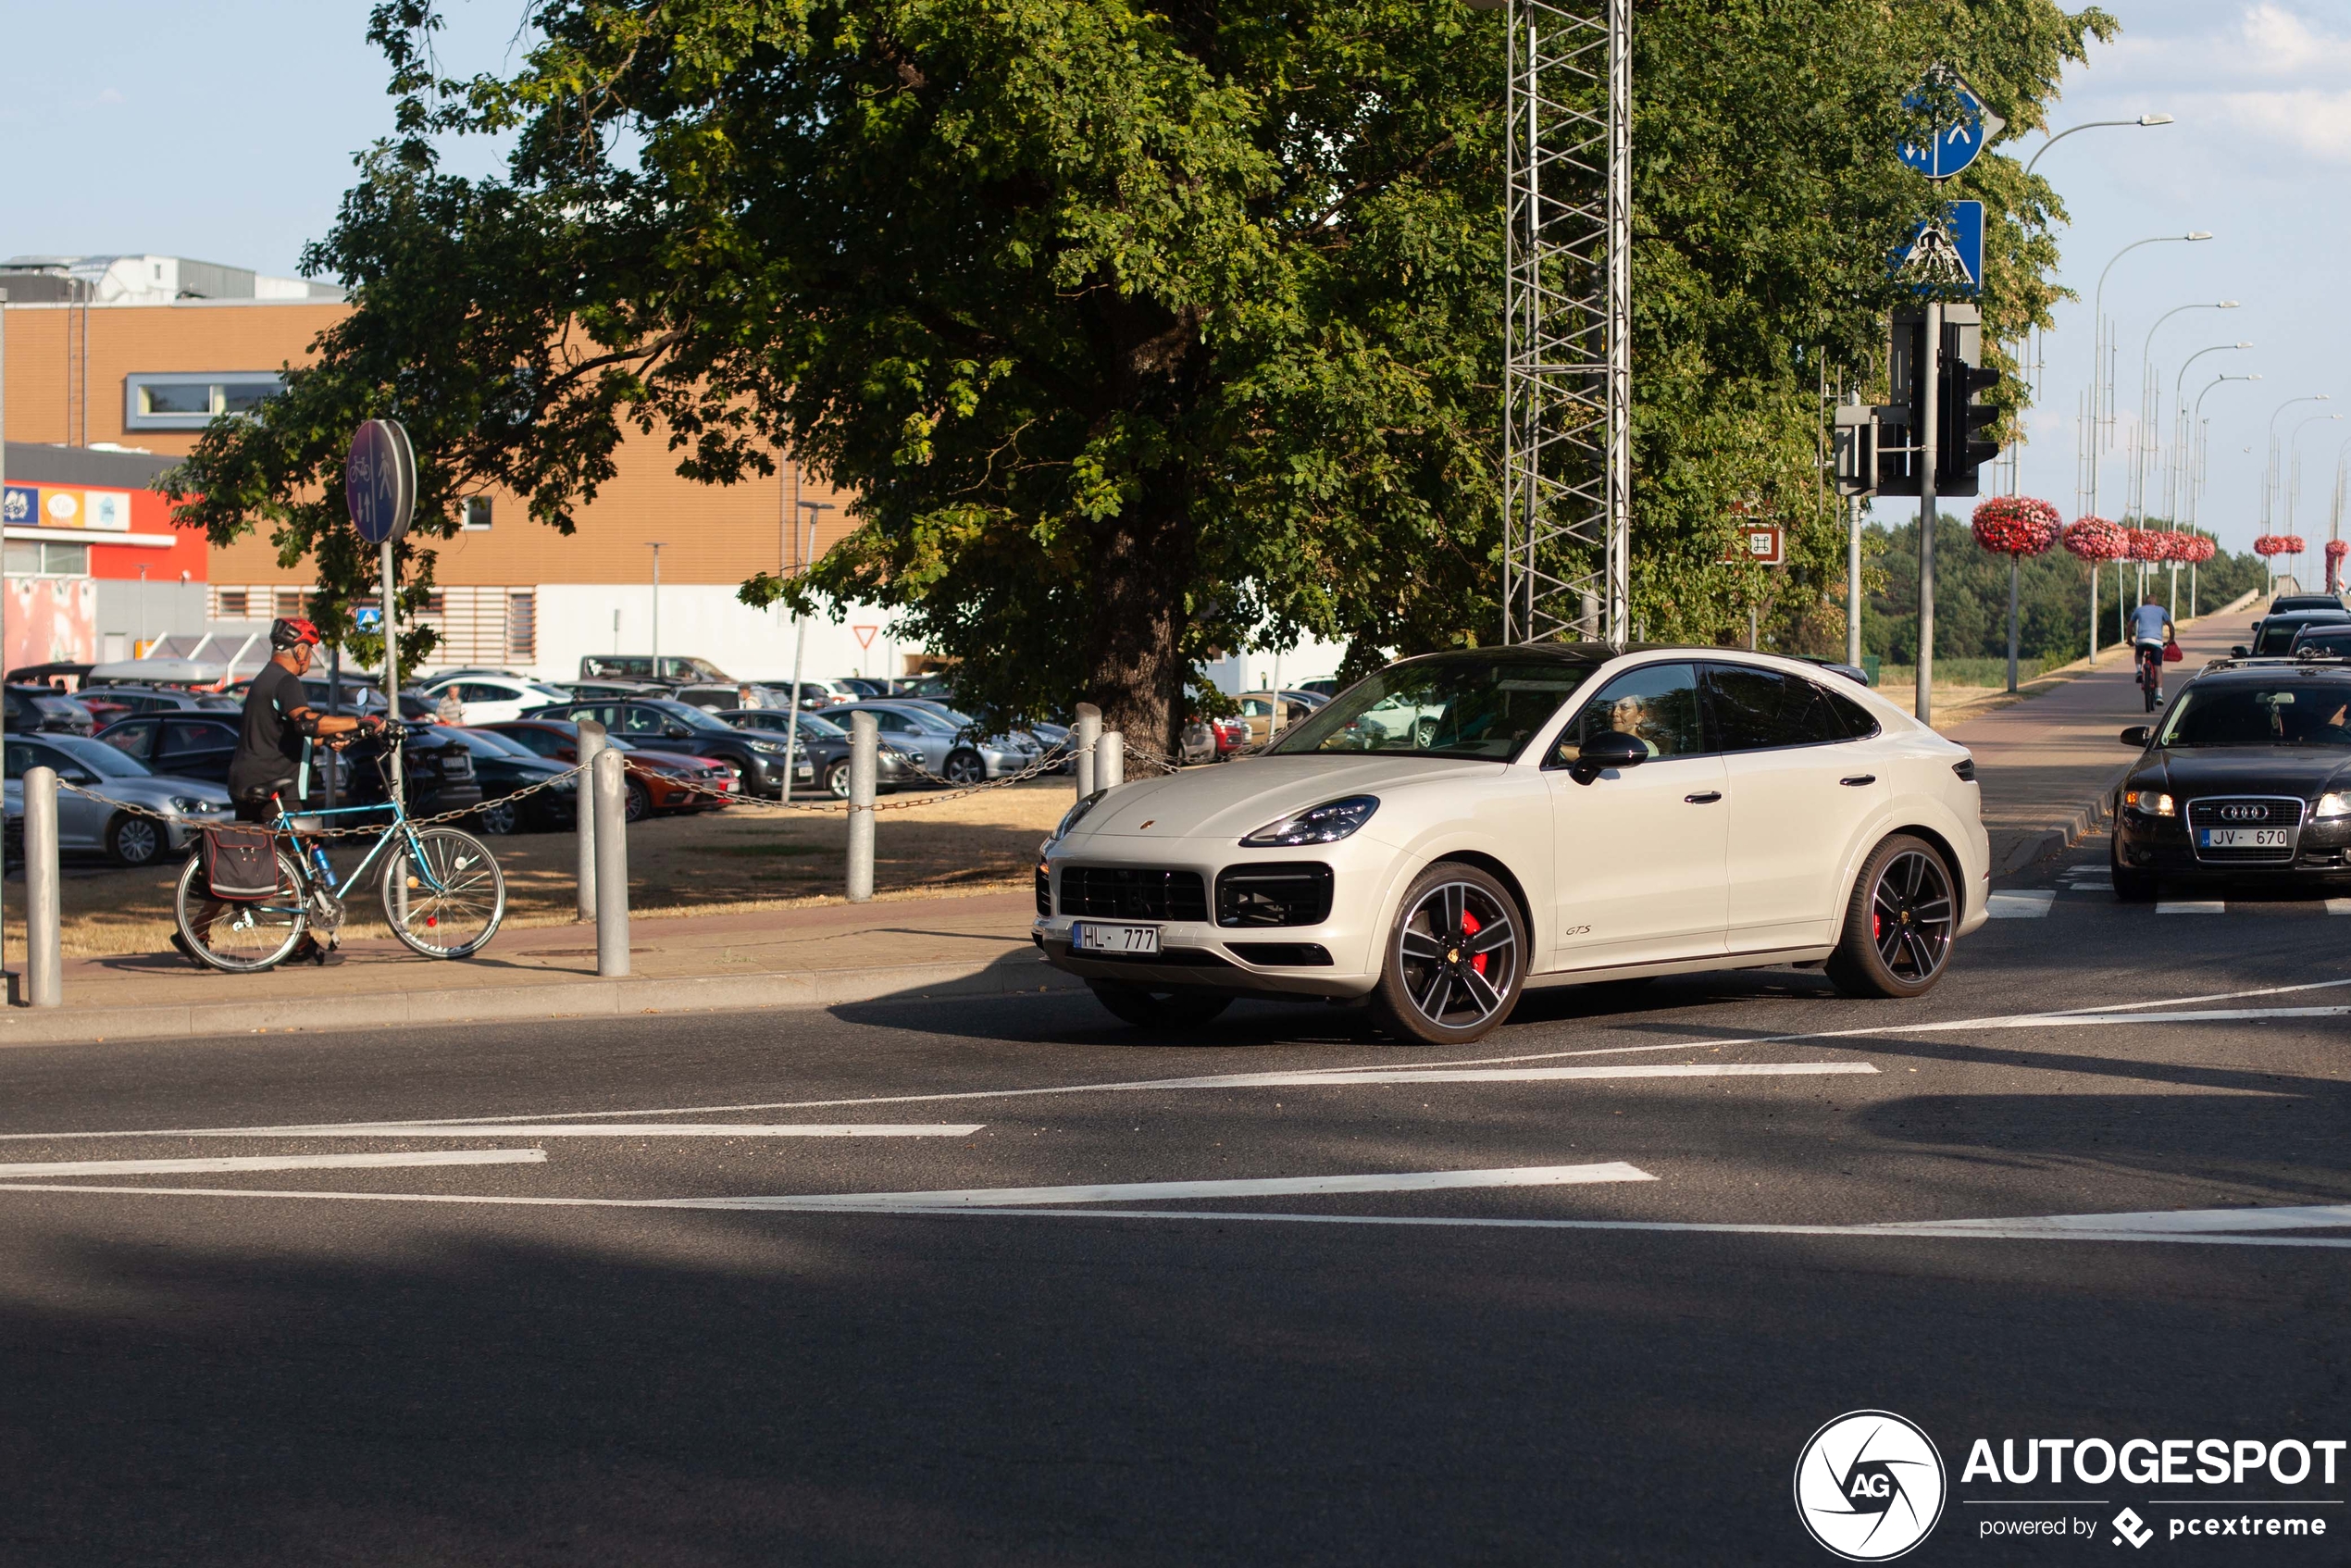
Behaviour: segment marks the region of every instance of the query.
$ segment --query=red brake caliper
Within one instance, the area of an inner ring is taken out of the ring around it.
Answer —
[[[1473,936],[1482,928],[1482,924],[1474,914],[1465,910],[1463,914],[1462,927],[1464,939]],[[1483,976],[1486,970],[1487,955],[1483,952],[1472,956],[1471,964],[1474,971]]]

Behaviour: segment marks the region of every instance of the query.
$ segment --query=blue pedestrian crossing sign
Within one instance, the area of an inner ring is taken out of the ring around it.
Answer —
[[[1949,178],[1967,168],[2005,128],[2006,120],[1990,110],[1967,84],[1946,68],[1937,67],[1904,99],[1904,106],[1918,122],[1913,131],[1897,143],[1897,155],[1905,166],[1935,180]],[[1956,97],[1956,117],[1949,99]]]
[[[1984,276],[1984,206],[1980,201],[1947,202],[1937,218],[1922,220],[1914,230],[1907,247],[1894,258],[1893,275],[1916,285],[1922,292],[1937,288],[1970,295],[1980,293]]]
[[[355,629],[363,634],[379,633],[382,627],[382,613],[379,607],[359,607],[355,612]]]

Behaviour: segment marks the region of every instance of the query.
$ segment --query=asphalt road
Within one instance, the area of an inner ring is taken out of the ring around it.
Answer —
[[[47,1563],[1827,1563],[1798,1519],[1791,1481],[1807,1437],[1842,1412],[1885,1409],[1917,1422],[1941,1452],[1947,1503],[1912,1562],[2136,1558],[2107,1523],[2126,1506],[2154,1532],[2144,1550],[2208,1562],[2351,1561],[2351,1481],[2064,1485],[1961,1477],[1974,1438],[2351,1438],[2344,1361],[2351,1213],[2165,1215],[2351,1203],[2348,919],[2319,901],[2159,915],[2099,890],[2100,842],[2033,871],[1935,993],[1917,1003],[1851,1002],[1795,970],[1713,976],[1618,993],[1549,992],[1477,1049],[1435,1053],[1384,1044],[1341,1010],[1251,1005],[1180,1041],[1138,1037],[1076,997],[93,1047],[0,1052],[0,1562]],[[504,1162],[28,1173],[54,1163],[361,1157]],[[2212,1513],[2327,1520],[2325,1537],[2172,1538],[2172,1522]],[[909,1128],[889,1137],[603,1130],[716,1124]],[[2071,1539],[1984,1533],[2016,1519],[2077,1519]],[[1883,1227],[2078,1215],[2157,1216],[1937,1229]],[[335,1124],[473,1120],[426,1133]],[[1156,1183],[1272,1183],[1241,1195]]]

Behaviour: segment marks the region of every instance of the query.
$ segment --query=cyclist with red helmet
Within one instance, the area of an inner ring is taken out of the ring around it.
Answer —
[[[321,636],[313,623],[304,618],[281,618],[272,624],[270,638],[273,656],[251,684],[243,708],[239,743],[230,763],[228,783],[239,820],[265,824],[273,818],[272,795],[291,792],[299,774],[305,739],[329,740],[382,727],[381,717],[322,714],[311,706],[301,678],[309,669]]]

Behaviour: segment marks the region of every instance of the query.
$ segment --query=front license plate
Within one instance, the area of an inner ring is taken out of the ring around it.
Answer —
[[[1160,951],[1160,928],[1150,926],[1084,923],[1073,925],[1073,945],[1080,951],[1136,954],[1157,954]]]
[[[2288,847],[2290,840],[2289,830],[2283,828],[2258,828],[2254,829],[2199,829],[2200,847],[2215,849],[2246,848],[2251,849],[2283,849]]]

